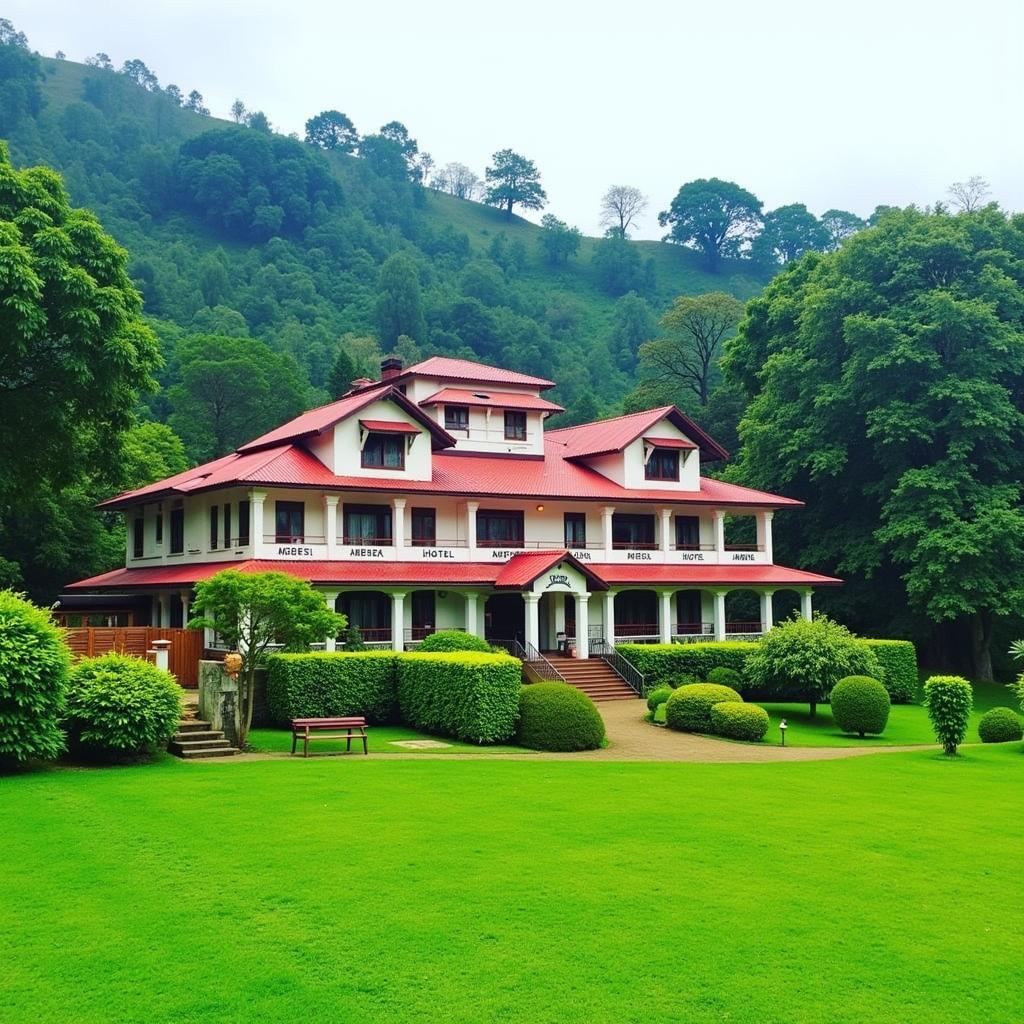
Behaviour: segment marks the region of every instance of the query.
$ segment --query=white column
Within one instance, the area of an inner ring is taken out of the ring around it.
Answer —
[[[267,546],[264,541],[264,503],[266,496],[266,492],[256,490],[252,490],[249,495],[250,501],[250,534],[254,558],[261,558],[265,556]]]
[[[469,552],[469,558],[471,561],[476,559],[477,539],[477,533],[476,514],[479,508],[479,502],[467,501],[466,504],[467,524],[466,528],[467,544]]]
[[[391,596],[392,600],[392,649],[398,653],[404,650],[404,604],[405,592],[393,592]]]
[[[169,620],[165,615],[165,596],[161,593],[156,594],[156,620],[155,624],[158,628],[166,626]]]
[[[478,593],[474,591],[464,593],[465,605],[465,629],[467,633],[474,635],[479,635],[478,628]]]
[[[393,543],[396,553],[396,557],[401,559],[402,553],[405,546],[405,511],[407,502],[405,498],[393,498]]]
[[[615,508],[611,506],[607,506],[601,508],[602,524],[603,545],[605,552],[605,557],[610,561],[610,556],[613,549],[613,531],[612,527]]]
[[[577,657],[581,659],[589,659],[589,641],[588,634],[589,630],[588,607],[590,593],[584,593],[576,595],[576,645]]]
[[[326,591],[324,593],[325,603],[330,611],[336,611],[336,602],[339,595],[338,592]],[[336,636],[330,635],[325,638],[325,651],[335,651],[337,647],[337,640]]]
[[[187,626],[190,616],[190,607],[191,591],[187,589],[180,591],[180,596],[179,594],[182,610],[182,620],[183,626]]]
[[[766,632],[772,628],[773,622],[773,595],[774,591],[768,590],[760,592],[760,615],[762,628],[762,632]]]
[[[669,508],[660,509],[660,547],[663,552],[670,552],[672,548],[671,522],[672,510]]]
[[[673,591],[669,590],[659,591],[659,608],[660,642],[664,644],[670,644],[672,640],[673,624],[672,603]]]
[[[540,594],[532,592],[525,592],[523,596],[525,604],[525,615],[526,639],[529,651],[530,644],[535,649],[539,650],[539,620],[538,607]]]
[[[713,610],[714,634],[716,641],[721,641],[725,639],[726,633],[725,610],[725,600],[727,591],[723,590],[718,590],[713,592],[714,601]]]
[[[773,510],[764,510],[757,515],[757,542],[765,556],[765,561],[769,564],[773,563],[773,551],[772,530]]]
[[[807,620],[812,620],[812,590],[809,588],[801,592],[801,616]]]
[[[607,642],[613,648],[616,642],[615,633],[615,593],[611,590],[607,590],[604,595],[604,635]]]
[[[330,494],[323,494],[324,532],[328,559],[334,559],[338,558],[337,543],[337,512],[339,496]]]
[[[724,561],[725,550],[724,527],[724,522],[725,512],[716,510],[713,515],[714,542],[715,546],[716,560],[720,563]]]

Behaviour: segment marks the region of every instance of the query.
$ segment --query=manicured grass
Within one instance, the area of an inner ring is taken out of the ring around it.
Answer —
[[[297,1019],[389,1022],[702,1022],[818,1024],[1021,1020],[1024,991],[1017,982],[1024,944],[1017,908],[1024,905],[1024,877],[1019,868],[1022,747],[972,748],[956,761],[926,751],[817,763],[737,765],[342,759],[195,765],[164,759],[152,767],[41,773],[1,779],[0,938],[4,1020],[83,1024],[269,1022]]]
[[[483,746],[465,743],[454,739],[422,733],[404,726],[386,725],[370,725],[368,729],[368,748],[371,753],[449,753],[524,752],[522,748],[510,745],[499,745]],[[250,747],[259,752],[290,752],[292,743],[291,730],[267,728],[250,730]],[[319,740],[310,744],[310,756],[344,751],[345,741]],[[395,745],[401,741],[430,741],[450,745],[441,749],[437,748],[425,751]],[[362,751],[362,743],[353,740],[352,749]]]

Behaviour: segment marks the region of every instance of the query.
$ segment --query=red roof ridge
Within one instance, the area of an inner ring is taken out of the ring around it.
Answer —
[[[565,427],[551,429],[546,432],[547,436],[563,433],[577,431],[581,429],[601,425],[612,424],[642,416],[650,416],[657,413],[663,416],[676,407],[671,405],[654,408],[588,422]]]

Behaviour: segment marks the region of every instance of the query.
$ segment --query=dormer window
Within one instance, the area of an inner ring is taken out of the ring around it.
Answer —
[[[449,405],[445,405],[444,423],[445,429],[450,431],[455,430],[468,432],[469,424],[469,410],[467,406]]]
[[[647,480],[670,481],[679,481],[680,454],[678,449],[671,449],[654,447],[645,465],[645,476]]]
[[[526,412],[507,410],[504,414],[504,435],[506,440],[526,441],[527,433]]]
[[[370,468],[400,470],[404,470],[405,466],[406,437],[401,434],[371,432],[368,436],[362,450],[362,457],[361,464],[363,468]]]

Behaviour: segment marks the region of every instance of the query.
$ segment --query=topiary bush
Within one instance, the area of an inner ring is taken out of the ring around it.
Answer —
[[[862,639],[858,642],[875,655],[881,670],[880,680],[885,687],[893,704],[906,704],[913,703],[918,699],[919,681],[916,648],[912,642],[904,640],[880,639]]]
[[[442,630],[427,636],[417,648],[417,652],[443,652],[472,651],[484,653],[490,653],[492,649],[489,643],[476,635],[467,632],[456,630]]]
[[[0,592],[0,760],[26,761],[38,758],[53,759],[64,750],[65,740],[60,725],[64,712],[70,657],[62,632],[48,613],[12,591],[4,590]]]
[[[647,703],[648,709],[652,712],[667,701],[673,692],[673,688],[668,685],[661,685],[656,687],[647,694]]]
[[[605,737],[604,722],[593,701],[582,691],[568,684],[557,682],[543,682],[521,687],[517,742],[527,748],[548,751],[572,752],[599,748]]]
[[[756,704],[738,703],[733,700],[712,705],[710,712],[711,731],[720,736],[732,739],[755,742],[761,741],[769,728],[769,715],[765,709]]]
[[[1018,741],[1024,738],[1024,727],[1019,716],[1011,707],[997,707],[989,710],[981,718],[978,725],[978,731],[979,737],[983,743],[997,743]]]
[[[182,691],[174,677],[168,672],[141,658],[114,652],[79,661],[70,673],[66,722],[69,739],[74,746],[95,753],[113,755],[134,755],[153,750],[167,743],[177,730],[182,715]]]
[[[973,705],[973,692],[970,682],[958,676],[932,676],[924,682],[924,702],[935,734],[947,755],[955,756],[958,746],[964,739]]]
[[[654,644],[637,644],[621,643],[616,645],[616,650],[629,660],[644,676],[646,685],[650,687],[663,682],[671,682],[672,677],[687,674],[697,681],[706,679],[711,670],[717,667],[728,667],[737,670],[743,679],[747,678],[745,667],[747,660],[757,647],[757,643],[744,641],[709,642],[694,643]]]
[[[843,732],[857,734],[862,737],[869,733],[878,735],[884,731],[890,711],[890,697],[884,685],[876,679],[865,676],[849,676],[840,680],[831,692],[830,699],[833,718]]]
[[[711,709],[715,704],[723,702],[735,702],[742,703],[743,699],[738,692],[729,687],[708,683],[699,683],[676,688],[666,703],[666,724],[671,728],[679,731],[696,732],[711,732]]]
[[[727,686],[739,692],[743,687],[743,680],[741,675],[736,669],[725,666],[719,666],[712,669],[707,675],[707,681],[714,684]]]
[[[397,659],[399,708],[403,721],[415,728],[480,744],[504,742],[514,737],[518,718],[522,665],[520,661],[507,655],[475,652],[437,653],[415,653],[402,655]]]
[[[362,715],[371,723],[381,723],[395,720],[397,712],[397,654],[391,651],[365,651],[361,652],[316,652],[297,654],[275,654],[268,658],[267,693],[268,709],[271,720],[278,724],[288,724],[293,718]]]

